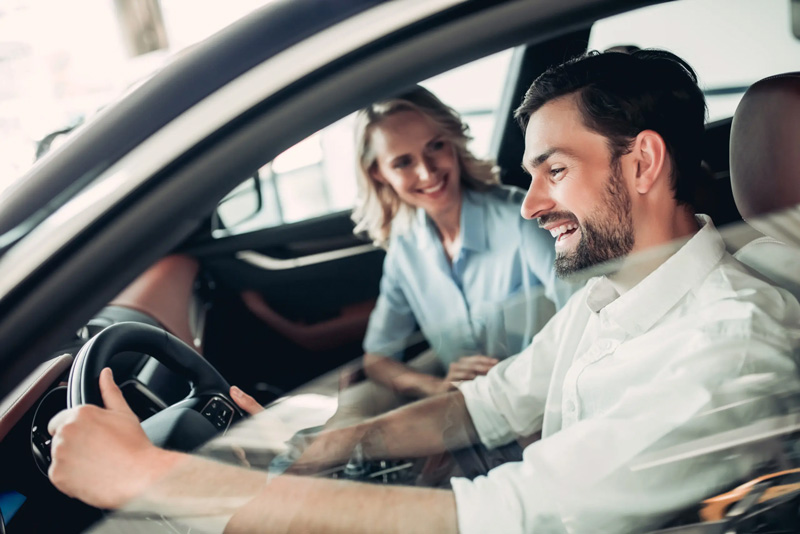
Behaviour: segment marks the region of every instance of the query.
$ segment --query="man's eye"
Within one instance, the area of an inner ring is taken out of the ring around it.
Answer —
[[[563,168],[555,168],[550,170],[551,178],[556,179],[560,178],[562,174],[566,169],[566,168],[561,167]]]

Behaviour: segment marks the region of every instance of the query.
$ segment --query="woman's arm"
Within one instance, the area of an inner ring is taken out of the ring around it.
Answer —
[[[400,362],[378,354],[366,353],[363,358],[364,370],[368,378],[398,393],[409,397],[420,398],[429,397],[449,390],[449,384],[442,379],[435,376],[418,371]]]
[[[369,353],[364,355],[364,370],[369,378],[400,394],[417,398],[429,397],[453,390],[455,383],[476,378],[487,373],[492,367],[498,363],[497,359],[481,355],[465,356],[450,364],[445,377],[441,378],[421,372],[411,367],[386,357]]]
[[[241,294],[242,300],[250,311],[273,329],[299,346],[312,351],[322,351],[332,349],[360,339],[364,336],[369,315],[374,305],[374,301],[360,303],[343,308],[341,315],[328,320],[313,324],[300,323],[289,320],[271,308],[259,293],[252,291],[246,291]]]

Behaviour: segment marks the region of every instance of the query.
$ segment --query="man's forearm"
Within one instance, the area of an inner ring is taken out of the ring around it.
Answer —
[[[273,480],[253,499],[235,513],[225,530],[225,534],[264,533],[274,532],[303,534],[317,532],[351,534],[380,532],[395,533],[427,532],[448,534],[457,532],[457,516],[453,492],[435,489],[387,486],[284,475]]]
[[[459,449],[468,446],[477,441],[477,433],[467,410],[464,398],[460,391],[454,391],[412,403],[366,422],[372,425],[371,431],[365,436],[365,452],[368,456],[396,458],[428,456],[449,450]]]
[[[454,497],[451,491],[423,488],[397,487],[287,475],[279,476],[268,481],[266,473],[242,468],[179,453],[160,451],[164,455],[170,470],[138,498],[124,507],[126,511],[144,511],[161,515],[168,519],[217,531],[224,529],[226,533],[309,533],[318,532],[351,534],[379,532],[422,532],[457,533],[457,520]]]
[[[364,455],[369,458],[384,459],[421,457],[465,447],[477,441],[477,436],[462,394],[458,390],[418,401],[353,426],[321,433],[302,455],[294,468],[295,472],[314,472],[347,460],[358,443],[362,444]]]

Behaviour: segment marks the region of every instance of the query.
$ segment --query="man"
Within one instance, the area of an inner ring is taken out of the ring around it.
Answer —
[[[152,447],[106,369],[100,378],[106,409],[84,407],[58,414],[49,425],[54,437],[51,481],[63,491],[96,506],[116,508],[135,498],[131,507],[178,516],[217,515],[230,532],[630,532],[658,527],[680,510],[746,476],[767,455],[756,450],[739,451],[734,461],[722,461],[728,452],[689,455],[684,461],[670,461],[670,449],[781,413],[777,393],[798,388],[798,373],[791,355],[798,345],[799,304],[788,294],[750,276],[728,253],[709,219],[692,214],[692,180],[699,171],[705,106],[693,72],[682,60],[664,51],[588,55],[549,70],[535,81],[516,114],[525,129],[526,148],[523,165],[532,178],[522,211],[556,236],[556,267],[561,276],[604,264],[610,274],[590,280],[542,330],[527,350],[495,366],[487,375],[459,385],[459,390],[410,405],[355,426],[322,434],[306,451],[294,471],[312,470],[347,458],[358,442],[367,456],[388,458],[432,454],[479,440],[491,448],[540,431],[543,437],[526,448],[521,462],[507,463],[474,480],[452,479],[452,490],[388,487],[285,475],[265,483],[264,475]]]

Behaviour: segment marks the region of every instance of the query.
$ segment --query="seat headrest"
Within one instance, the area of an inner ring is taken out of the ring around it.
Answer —
[[[746,219],[788,208],[800,204],[800,71],[768,77],[754,84],[747,90],[735,113],[732,124],[730,143],[730,163],[731,183],[735,201],[741,215]]]

